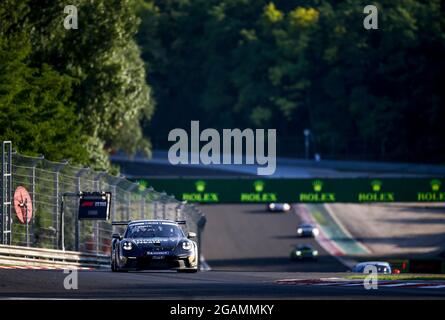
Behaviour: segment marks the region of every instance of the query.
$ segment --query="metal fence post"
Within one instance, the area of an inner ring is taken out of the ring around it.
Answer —
[[[55,198],[53,218],[53,227],[55,230],[54,247],[58,249],[58,245],[57,243],[59,236],[59,231],[60,233],[59,226],[59,212],[58,214],[59,208],[59,174],[58,170],[55,174],[54,187],[54,194]]]
[[[187,201],[181,201],[183,202],[179,202],[179,203],[176,207],[176,220],[181,220],[182,218],[182,211],[184,207],[187,203]]]
[[[65,230],[61,230],[62,226],[61,224],[62,222],[59,216],[61,192],[60,191],[59,177],[60,173],[64,166],[68,164],[68,161],[58,163],[52,163],[54,168],[54,207],[53,222],[53,226],[56,231],[56,235],[54,239],[54,247],[59,249],[60,245],[59,240],[61,231],[62,233]],[[55,216],[55,221],[54,219]]]
[[[162,202],[162,219],[166,219],[166,206],[165,202]]]
[[[175,220],[175,216],[177,212],[173,206],[170,206],[169,206],[168,210],[167,219],[174,220]],[[178,201],[174,198],[175,197],[171,195],[167,197],[167,200],[172,204]],[[172,214],[169,213],[172,212]]]
[[[125,180],[123,177],[118,177],[108,176],[108,184],[110,185],[111,189],[112,196],[111,203],[111,221],[115,221],[116,219],[117,196],[117,187],[119,183]]]
[[[118,185],[115,184],[111,185],[112,198],[111,211],[111,221],[114,221],[116,216],[117,197],[116,194],[117,190],[117,186]]]
[[[93,191],[101,192],[100,188],[101,186],[100,179],[107,174],[105,171],[100,171],[102,172],[98,172],[94,177],[94,181],[93,182],[94,184]],[[97,255],[100,251],[100,233],[99,222],[97,219],[95,222],[95,235],[96,249],[96,253]]]
[[[163,191],[160,195],[161,204],[162,208],[162,219],[165,219],[166,217],[166,206],[165,202],[167,195],[165,191]]]
[[[136,183],[132,183],[126,190],[127,194],[127,201],[126,216],[126,220],[131,220],[131,214],[130,210],[132,201],[131,202],[131,197],[132,193],[135,189],[139,187],[140,186]]]
[[[149,197],[145,197],[145,201],[147,201],[147,200],[152,203],[153,206],[152,211],[152,215],[151,213],[150,218],[154,219],[155,218],[154,207],[154,202],[155,204],[154,197],[155,192],[154,189],[152,187],[148,187],[150,188],[147,188],[147,196]],[[146,211],[147,210],[147,206],[145,206]],[[147,212],[146,216],[148,214]]]
[[[1,240],[3,244],[11,244],[12,238],[12,219],[11,215],[12,201],[12,145],[11,141],[2,141],[1,158],[1,202],[0,221],[1,225],[0,229],[2,238]]]
[[[157,199],[153,201],[154,210],[153,208],[154,216],[155,220],[158,216],[157,214],[158,212],[158,203]]]
[[[74,220],[75,220],[75,251],[80,251],[80,220],[79,222],[77,214]],[[87,167],[80,169],[76,174],[76,191],[78,194],[82,191],[81,188],[81,178],[84,174],[88,173],[91,169]],[[79,204],[79,199],[77,197],[77,208]]]
[[[146,213],[147,207],[147,196],[154,191],[151,187],[144,190],[140,193],[141,199],[141,219],[147,219],[147,211]]]
[[[145,207],[145,198],[146,192],[144,189],[144,191],[140,193],[140,218],[143,219],[144,219]]]
[[[31,190],[32,198],[31,196],[32,206],[32,216],[31,225],[32,243],[34,244],[36,240],[34,230],[35,221],[36,203],[36,168],[39,162],[43,160],[44,160],[44,156],[40,155],[39,157],[31,160],[32,173],[31,174]]]

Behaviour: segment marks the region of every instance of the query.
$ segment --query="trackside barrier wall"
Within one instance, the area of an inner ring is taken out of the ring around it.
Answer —
[[[0,245],[0,264],[19,266],[44,266],[65,268],[74,267],[105,268],[109,266],[110,259],[108,255],[102,254],[96,254],[48,249],[36,248],[30,248],[18,246]]]

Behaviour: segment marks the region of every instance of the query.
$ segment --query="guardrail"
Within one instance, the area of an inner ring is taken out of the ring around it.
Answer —
[[[110,258],[108,255],[87,253],[72,251],[65,251],[50,249],[25,247],[4,245],[0,245],[0,265],[33,266],[42,266],[68,268],[71,267],[104,268],[108,268],[110,264]]]

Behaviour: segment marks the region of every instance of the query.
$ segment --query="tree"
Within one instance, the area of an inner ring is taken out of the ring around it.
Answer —
[[[148,122],[154,110],[154,104],[149,87],[145,81],[145,70],[138,48],[133,39],[139,22],[131,0],[102,0],[96,1],[80,0],[75,3],[78,10],[78,30],[64,30],[62,21],[65,16],[63,12],[66,2],[59,0],[30,0],[30,6],[34,9],[29,13],[29,18],[34,27],[32,34],[33,44],[33,61],[39,65],[48,63],[61,72],[75,79],[73,90],[73,101],[79,114],[83,130],[88,137],[86,145],[92,167],[96,169],[109,169],[108,153],[118,150],[123,150],[132,155],[139,150],[148,154],[150,150],[150,142],[142,135],[141,122]]]
[[[444,56],[445,52],[443,1],[401,0],[385,0],[379,2],[379,30],[366,30],[363,26],[363,7],[354,0],[339,1],[237,0],[139,0],[138,13],[143,22],[137,36],[158,107],[151,126],[144,129],[157,139],[165,139],[169,130],[176,127],[188,127],[190,120],[200,120],[203,126],[216,128],[239,127],[266,127],[278,129],[278,143],[283,145],[282,151],[296,155],[295,145],[302,144],[302,132],[304,128],[311,128],[316,149],[326,157],[347,158],[364,158],[374,160],[445,162],[445,144],[440,119],[444,118],[444,94],[440,84],[445,68]]]
[[[78,125],[78,118],[75,113],[75,105],[71,102],[73,79],[65,75],[61,75],[45,63],[39,67],[32,67],[30,62],[31,46],[29,35],[30,27],[25,18],[30,9],[22,2],[18,4],[11,1],[5,1],[0,4],[0,18],[2,22],[0,29],[0,140],[12,140],[15,148],[22,152],[32,155],[43,154],[47,157],[54,160],[71,159],[79,163],[86,163],[87,159],[86,149],[82,146],[85,140]]]

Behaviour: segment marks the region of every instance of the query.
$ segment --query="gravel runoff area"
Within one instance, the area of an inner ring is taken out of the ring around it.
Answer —
[[[445,205],[437,203],[399,203],[397,204],[335,204],[325,205],[326,209],[334,216],[338,223],[348,231],[352,236],[369,250],[369,256],[396,256],[401,255],[436,256],[445,252]]]

